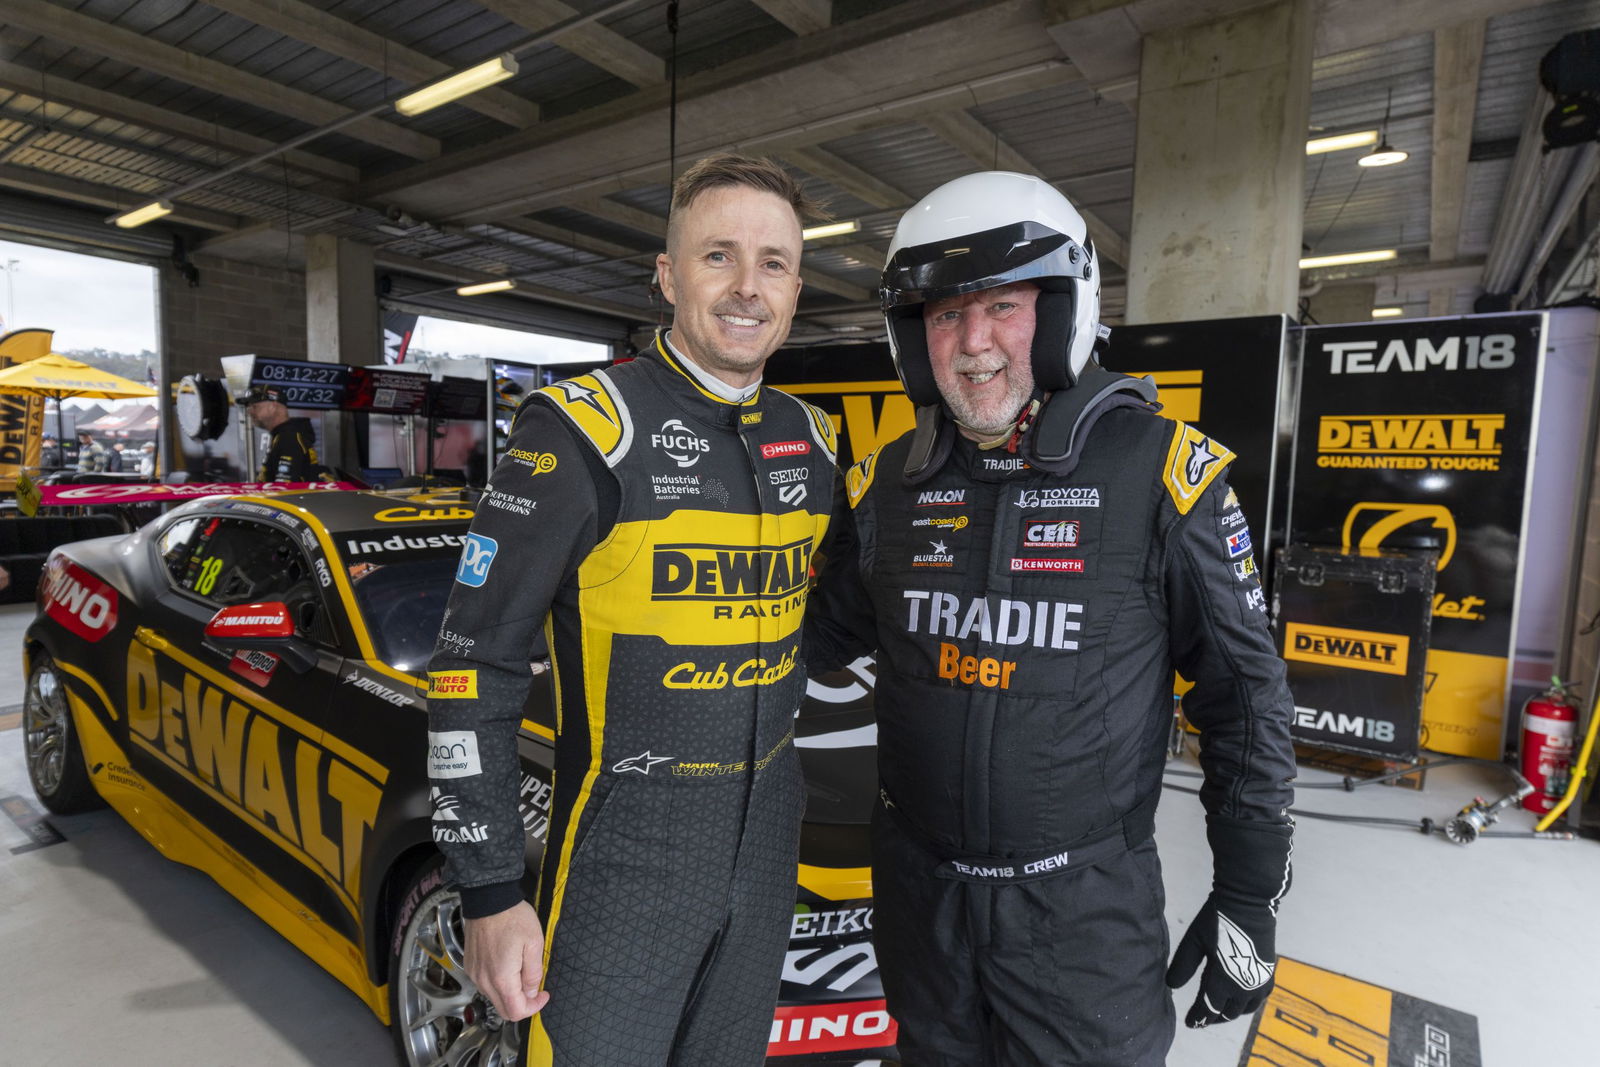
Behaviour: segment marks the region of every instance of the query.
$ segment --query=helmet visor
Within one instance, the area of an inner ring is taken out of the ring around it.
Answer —
[[[881,293],[883,310],[910,304],[926,303],[1015,282],[1054,278],[1087,280],[1091,273],[1089,252],[1070,237],[1034,221],[1025,221],[998,228],[897,250],[884,271]]]

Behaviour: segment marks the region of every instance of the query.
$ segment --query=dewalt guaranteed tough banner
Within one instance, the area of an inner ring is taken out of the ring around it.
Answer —
[[[1437,751],[1492,759],[1500,757],[1526,498],[1532,475],[1530,446],[1537,410],[1545,324],[1543,315],[1506,315],[1305,329],[1292,493],[1291,540],[1342,547],[1345,552],[1434,544],[1439,554],[1424,702],[1422,746]]]

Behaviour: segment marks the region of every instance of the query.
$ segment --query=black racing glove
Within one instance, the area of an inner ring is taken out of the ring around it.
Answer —
[[[1215,870],[1213,891],[1180,941],[1165,977],[1169,989],[1184,986],[1204,961],[1198,993],[1184,1020],[1190,1029],[1254,1013],[1266,1000],[1273,986],[1276,963],[1275,934],[1277,904],[1289,886],[1290,826],[1214,817],[1208,818],[1208,838],[1212,846]]]

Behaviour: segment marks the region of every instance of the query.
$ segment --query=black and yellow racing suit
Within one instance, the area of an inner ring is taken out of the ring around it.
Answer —
[[[435,789],[434,833],[469,918],[495,913],[517,902],[524,860],[516,734],[530,680],[530,648],[543,625],[551,652],[558,717],[551,821],[535,905],[545,925],[549,1004],[531,1025],[528,1062],[536,1064],[735,1064],[759,1062],[764,1054],[794,902],[803,784],[792,740],[794,715],[805,693],[798,641],[812,552],[826,530],[834,485],[835,428],[821,411],[765,386],[741,404],[708,392],[661,342],[645,357],[545,388],[525,402],[473,522],[430,671],[430,771]]]
[[[324,471],[318,462],[314,431],[309,420],[302,417],[288,418],[270,431],[269,446],[259,472],[259,480],[263,482],[278,482],[299,483],[316,481]]]
[[[1225,479],[1234,454],[1192,428],[1140,409],[1119,406],[1092,423],[1075,470],[1057,475],[1029,467],[1021,457],[958,438],[944,463],[914,485],[903,474],[913,435],[893,441],[848,472],[849,504],[839,517],[806,625],[807,654],[813,673],[875,650],[880,799],[873,822],[875,937],[889,1009],[900,1022],[899,1049],[908,1063],[931,1067],[1045,1063],[1067,1067],[1154,1067],[1163,1063],[1175,1029],[1171,999],[1163,981],[1169,950],[1162,881],[1152,829],[1173,715],[1174,669],[1194,683],[1182,700],[1187,719],[1201,730],[1202,796],[1218,868],[1215,879],[1272,908],[1286,888],[1294,759],[1288,731],[1292,702],[1266,621],[1266,604],[1244,515]]]

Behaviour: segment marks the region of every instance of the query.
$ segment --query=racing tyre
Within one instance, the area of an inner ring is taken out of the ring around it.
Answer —
[[[48,654],[39,653],[29,678],[23,708],[23,724],[25,759],[30,781],[37,796],[47,809],[58,814],[68,814],[90,810],[103,806],[104,802],[92,785],[61,676]]]
[[[409,1067],[444,1064],[466,1067],[521,1067],[521,1025],[504,1023],[466,974],[464,963],[464,929],[458,894],[444,886],[443,861],[436,858],[421,869],[406,890],[391,939],[388,977],[391,1029],[402,1062]]]

